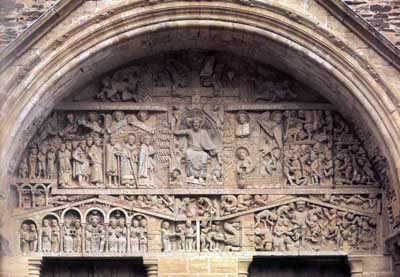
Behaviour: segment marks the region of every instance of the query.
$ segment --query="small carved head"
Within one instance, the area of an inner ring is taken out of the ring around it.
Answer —
[[[81,224],[81,223],[80,219],[75,219],[74,224],[75,228],[80,228]]]
[[[94,112],[89,112],[88,115],[88,120],[91,122],[97,122],[98,120],[98,114]]]
[[[95,145],[97,146],[101,146],[101,138],[98,136],[96,136],[95,139]]]
[[[34,232],[35,230],[36,232],[36,225],[34,224],[30,224],[30,231]]]
[[[202,126],[204,121],[203,120],[201,117],[197,116],[193,118],[191,122],[192,128],[196,131],[198,131],[201,127]]]
[[[92,146],[93,144],[93,137],[92,136],[88,136],[86,139],[87,146]]]
[[[164,221],[162,224],[162,228],[166,230],[169,229],[169,225],[170,227],[169,222],[165,221]]]
[[[143,227],[147,227],[147,220],[144,218],[143,217],[140,221],[140,226]]]
[[[31,153],[35,155],[36,154],[38,153],[38,149],[36,147],[32,147],[31,149]]]
[[[278,111],[276,111],[272,113],[271,118],[274,122],[279,123],[281,123],[283,118],[283,116],[282,112]]]
[[[136,142],[136,138],[135,134],[131,133],[129,134],[128,135],[126,141],[126,143],[130,145],[134,145]]]
[[[144,121],[148,120],[149,116],[149,113],[147,111],[143,110],[142,110],[138,112],[138,119],[142,122],[146,122]]]
[[[171,178],[172,180],[176,180],[180,175],[181,177],[181,171],[179,169],[175,168],[171,173]]]
[[[24,225],[23,223],[21,227],[22,231],[26,231],[25,232],[29,230],[29,228],[28,224],[24,223]]]
[[[44,227],[48,227],[49,225],[49,220],[48,219],[44,219],[43,221],[43,225]]]
[[[250,120],[249,114],[245,111],[241,110],[242,111],[238,111],[236,115],[237,120],[239,124],[244,124],[249,122]]]
[[[73,113],[69,113],[66,115],[67,121],[67,122],[71,124],[75,123],[75,115]]]
[[[301,200],[297,201],[296,202],[296,207],[297,211],[302,212],[305,210],[306,206],[306,202]]]
[[[115,120],[115,121],[119,122],[119,121],[123,120],[124,116],[125,116],[124,112],[120,111],[115,111],[113,114],[113,116]]]
[[[243,160],[250,155],[250,154],[247,148],[243,147],[239,147],[236,151],[236,155],[239,160]]]
[[[152,142],[152,137],[150,135],[146,135],[142,137],[142,143],[146,145],[150,145]]]
[[[133,219],[132,222],[133,227],[139,227],[139,220],[135,219]]]

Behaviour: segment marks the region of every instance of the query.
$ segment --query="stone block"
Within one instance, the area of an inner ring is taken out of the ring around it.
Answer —
[[[233,258],[210,258],[210,273],[233,273],[237,272],[238,269],[237,264],[237,259]]]
[[[158,272],[162,274],[163,273],[186,273],[187,271],[187,259],[182,257],[178,257],[174,258],[159,258],[158,263]]]
[[[209,271],[209,259],[207,258],[193,258],[189,260],[188,265],[188,272],[191,273],[208,273]]]

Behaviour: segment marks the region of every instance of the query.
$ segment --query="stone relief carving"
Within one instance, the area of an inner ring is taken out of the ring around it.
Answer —
[[[380,210],[379,195],[375,194],[356,195],[350,194],[322,194],[306,197],[286,195],[256,195],[243,194],[235,195],[184,197],[172,199],[174,213],[164,208],[150,209],[128,205],[131,201],[123,197],[112,197],[90,198],[76,203],[72,208],[68,203],[63,206],[47,208],[48,215],[44,215],[41,226],[37,228],[35,222],[29,218],[22,221],[20,232],[20,248],[23,253],[39,252],[47,255],[60,254],[68,256],[77,253],[91,253],[97,255],[121,255],[125,253],[145,253],[150,248],[165,252],[182,251],[228,252],[241,251],[245,243],[247,250],[258,251],[283,251],[336,250],[357,252],[376,251],[378,246],[376,235],[378,223],[376,218]],[[62,214],[62,224],[53,214]],[[152,237],[149,237],[149,221],[151,221]],[[82,223],[81,214],[87,214],[86,220]],[[115,208],[122,205],[126,208]],[[161,195],[157,200],[163,199]]]
[[[309,203],[303,200],[299,200],[294,203],[286,205],[279,206],[273,209],[267,209],[255,215],[255,249],[263,251],[284,251],[307,250],[324,250],[328,249],[345,250],[350,251],[355,249],[360,250],[373,250],[377,247],[376,240],[376,228],[377,223],[375,219],[369,216],[355,214],[349,211],[339,210],[335,208],[329,208]]]
[[[338,114],[327,110],[297,110],[254,112],[248,112],[241,110],[237,113],[224,112],[225,124],[236,126],[233,137],[226,128],[219,128],[217,122],[203,109],[191,109],[174,107],[170,117],[164,111],[152,115],[146,111],[140,111],[136,113],[126,113],[119,111],[103,114],[104,122],[94,128],[107,131],[101,133],[81,129],[82,124],[70,123],[57,135],[32,145],[20,164],[19,178],[29,183],[57,183],[57,189],[78,189],[85,188],[102,189],[201,188],[218,188],[232,185],[237,188],[275,188],[317,186],[350,186],[355,185],[378,186],[377,173],[367,152]],[[98,118],[92,112],[75,114],[68,113],[69,122],[74,122],[76,117]],[[151,126],[159,126],[156,131]],[[25,193],[21,191],[21,197],[25,197]],[[169,123],[163,120],[170,118]],[[152,123],[145,123],[153,119]]]
[[[379,242],[375,241],[375,233],[380,227],[378,218],[381,212],[380,185],[390,191],[386,161],[363,131],[350,126],[325,100],[303,85],[274,70],[258,64],[222,54],[200,52],[193,54],[182,52],[135,63],[130,67],[106,75],[90,84],[85,91],[67,98],[45,121],[26,149],[13,182],[18,202],[14,210],[19,219],[20,249],[22,253],[42,253],[46,255],[75,255],[79,253],[90,255],[120,256],[132,253],[184,251],[226,252],[235,251],[286,251],[337,250],[363,252],[376,251]],[[43,213],[39,220],[30,213]]]

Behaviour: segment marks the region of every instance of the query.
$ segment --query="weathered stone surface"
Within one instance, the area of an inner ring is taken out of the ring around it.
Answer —
[[[1,244],[10,246],[6,253],[32,255],[40,259],[20,262],[32,265],[32,276],[37,276],[41,256],[98,256],[102,257],[157,256],[160,276],[246,276],[246,269],[239,265],[243,255],[315,255],[320,251],[326,254],[365,254],[355,274],[387,275],[392,269],[390,260],[378,257],[383,251],[382,236],[398,227],[399,215],[396,179],[396,134],[397,105],[398,71],[389,60],[315,1],[273,1],[270,10],[259,6],[212,2],[182,4],[207,22],[207,27],[171,23],[149,28],[143,37],[132,37],[124,31],[132,31],[129,16],[150,26],[152,17],[158,10],[142,6],[135,10],[131,4],[114,10],[107,1],[87,1],[24,52],[0,76],[5,88],[1,95],[0,114],[4,119],[0,138],[2,165],[10,169],[5,175],[3,187],[13,185],[7,206],[14,219],[7,224]],[[364,15],[386,32],[390,32],[390,17],[397,14],[391,6],[372,5]],[[25,21],[31,21],[46,7],[38,5],[24,11]],[[241,15],[240,10],[263,15],[263,20],[274,19],[265,25]],[[272,28],[276,26],[295,26],[297,31],[274,29],[272,37],[259,31]],[[11,17],[5,16],[3,22],[13,36],[18,33]],[[225,30],[217,27],[214,17],[233,24]],[[233,22],[218,11],[235,10]],[[102,35],[123,34],[104,41]],[[141,11],[152,13],[148,18],[141,18]],[[157,3],[161,9],[175,3]],[[124,23],[121,30],[117,23],[121,18]],[[174,10],[174,16],[187,16]],[[174,52],[183,46],[187,52]],[[240,20],[245,28],[236,28]],[[105,30],[106,22],[115,22]],[[113,1],[114,8],[123,3]],[[154,266],[149,276],[156,275]],[[227,257],[217,257],[222,251]],[[209,52],[197,49],[214,49]]]

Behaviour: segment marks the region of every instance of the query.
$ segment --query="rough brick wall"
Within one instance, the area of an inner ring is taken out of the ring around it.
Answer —
[[[400,47],[400,0],[343,0],[343,1],[380,32],[384,33],[389,39],[399,47]]]

